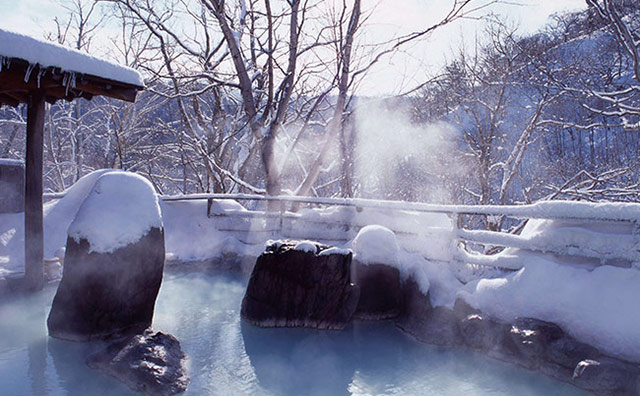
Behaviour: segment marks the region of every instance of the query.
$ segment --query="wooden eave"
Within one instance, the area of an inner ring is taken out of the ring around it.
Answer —
[[[56,67],[50,67],[42,68],[38,65],[32,65],[23,59],[13,58],[5,58],[5,62],[0,71],[0,105],[17,106],[21,103],[27,103],[30,93],[38,91],[43,92],[47,102],[52,103],[61,99],[69,101],[78,98],[83,98],[90,100],[95,96],[105,96],[134,103],[138,92],[145,88],[139,86],[107,79],[97,76],[62,70]]]

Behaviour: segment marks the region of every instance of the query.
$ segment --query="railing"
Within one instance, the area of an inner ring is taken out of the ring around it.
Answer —
[[[521,251],[541,254],[547,258],[595,266],[606,264],[621,266],[639,265],[640,257],[640,204],[571,202],[565,201],[548,201],[530,205],[488,206],[462,205],[438,205],[422,203],[361,199],[355,199],[249,195],[243,194],[195,194],[187,196],[163,196],[165,202],[199,199],[208,199],[208,217],[216,219],[230,219],[230,222],[221,221],[221,231],[239,234],[257,234],[256,241],[267,235],[295,238],[318,239],[333,243],[345,243],[352,239],[360,228],[368,224],[381,224],[395,232],[400,242],[411,250],[421,250],[416,246],[436,238],[454,248],[422,253],[428,259],[515,270],[523,266]],[[353,209],[351,213],[345,212],[341,216],[309,217],[304,213],[239,210],[212,210],[213,202],[221,199],[240,201],[267,201],[285,203],[301,203],[322,206],[339,206]],[[521,235],[495,231],[466,229],[461,216],[491,216],[523,220],[553,221],[542,228],[544,232]],[[430,225],[424,215],[445,215],[449,220],[447,224],[436,218],[438,225]],[[502,252],[489,255],[481,252],[489,250]],[[390,218],[378,217],[386,213]]]
[[[441,205],[383,200],[250,195],[246,194],[191,194],[160,197],[166,203],[191,200],[207,200],[207,216],[216,222],[217,229],[249,244],[258,243],[270,238],[314,239],[333,244],[342,244],[351,240],[361,228],[369,224],[383,225],[396,233],[400,242],[407,250],[418,251],[428,259],[480,266],[516,270],[523,266],[521,251],[533,253],[550,259],[596,266],[606,264],[622,266],[640,266],[640,204],[567,202],[563,201],[546,201],[530,205],[488,206],[464,205]],[[525,234],[469,229],[461,219],[466,216],[493,216],[505,219],[551,221],[537,233],[527,230]],[[304,209],[298,212],[288,212],[280,204],[280,211],[249,210],[239,205],[229,208],[220,207],[219,200],[276,202],[304,204],[325,207],[325,211]],[[327,207],[342,208],[331,213],[327,211]],[[488,251],[499,252],[499,254],[483,254]],[[49,198],[62,198],[58,194]]]

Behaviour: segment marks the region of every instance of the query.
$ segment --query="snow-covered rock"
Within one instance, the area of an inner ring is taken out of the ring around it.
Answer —
[[[108,172],[99,177],[81,205],[70,227],[65,255],[63,276],[53,301],[47,323],[50,335],[59,338],[79,341],[108,338],[123,333],[142,331],[151,325],[156,298],[162,281],[165,255],[163,228],[156,194],[149,182],[137,175],[124,172]]]
[[[158,199],[153,186],[148,180],[134,173],[126,172],[109,172],[98,178],[92,190],[84,200],[68,230],[68,235],[77,242],[83,239],[88,241],[90,246],[90,252],[107,253],[135,242],[145,235],[153,228],[162,228],[162,219]]]
[[[351,319],[358,303],[359,288],[351,282],[350,272],[351,254],[339,254],[321,255],[317,253],[330,248],[325,245],[313,244],[313,250],[295,248],[300,244],[295,241],[279,241],[269,245],[258,258],[247,287],[242,303],[241,316],[248,323],[262,327],[304,327],[320,329],[343,329]],[[306,240],[302,246],[306,246],[310,242]]]
[[[177,339],[169,334],[148,330],[143,333],[134,336],[124,342],[117,341],[108,346],[105,350],[90,356],[87,363],[91,368],[100,370],[116,378],[135,391],[154,396],[169,396],[185,391],[190,381],[186,371],[186,357]]]
[[[634,268],[620,268],[612,266],[603,266],[590,270],[559,264],[534,255],[527,257],[523,254],[524,268],[508,276],[494,279],[481,279],[468,284],[457,294],[474,307],[491,316],[506,321],[512,321],[517,317],[530,317],[548,321],[558,324],[568,333],[580,341],[593,345],[609,355],[640,362],[640,271]]]

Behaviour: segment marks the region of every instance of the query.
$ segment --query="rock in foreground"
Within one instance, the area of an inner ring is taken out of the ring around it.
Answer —
[[[185,356],[177,339],[171,335],[147,330],[142,334],[131,337],[124,341],[114,343],[101,352],[90,357],[87,363],[92,369],[100,370],[116,378],[134,390],[155,396],[168,396],[185,391],[190,381],[185,368]]]
[[[108,338],[128,333],[132,334],[139,333],[151,325],[156,298],[162,281],[165,255],[163,229],[157,197],[151,185],[140,176],[120,172],[106,174],[100,177],[80,208],[73,222],[69,228],[63,276],[53,301],[47,324],[51,336],[68,340],[83,341]],[[127,204],[125,209],[117,209],[123,202]],[[118,207],[110,207],[111,202]]]
[[[270,244],[258,258],[250,279],[242,304],[241,314],[243,319],[252,324],[263,327],[305,327],[321,329],[343,329],[350,320],[357,306],[359,295],[359,288],[350,281],[351,252],[307,241],[302,242],[286,241]]]

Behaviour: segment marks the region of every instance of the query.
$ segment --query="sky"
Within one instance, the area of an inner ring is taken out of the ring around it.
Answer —
[[[466,43],[472,42],[483,28],[484,22],[471,19],[466,19],[440,29],[426,39],[404,48],[403,52],[390,57],[385,57],[367,77],[366,81],[360,86],[360,95],[379,95],[396,94],[409,90],[430,76],[449,59],[460,46],[462,41]],[[363,0],[363,10],[374,10],[362,34],[373,41],[396,34],[404,34],[419,30],[441,19],[451,7],[453,0]],[[53,20],[55,16],[64,16],[66,12],[62,6],[62,0],[0,0],[0,27],[41,38],[45,31],[52,31],[55,27]],[[585,0],[502,0],[500,4],[491,5],[490,11],[519,26],[519,33],[532,33],[542,27],[553,13],[586,8]],[[491,0],[474,0],[480,4]]]

